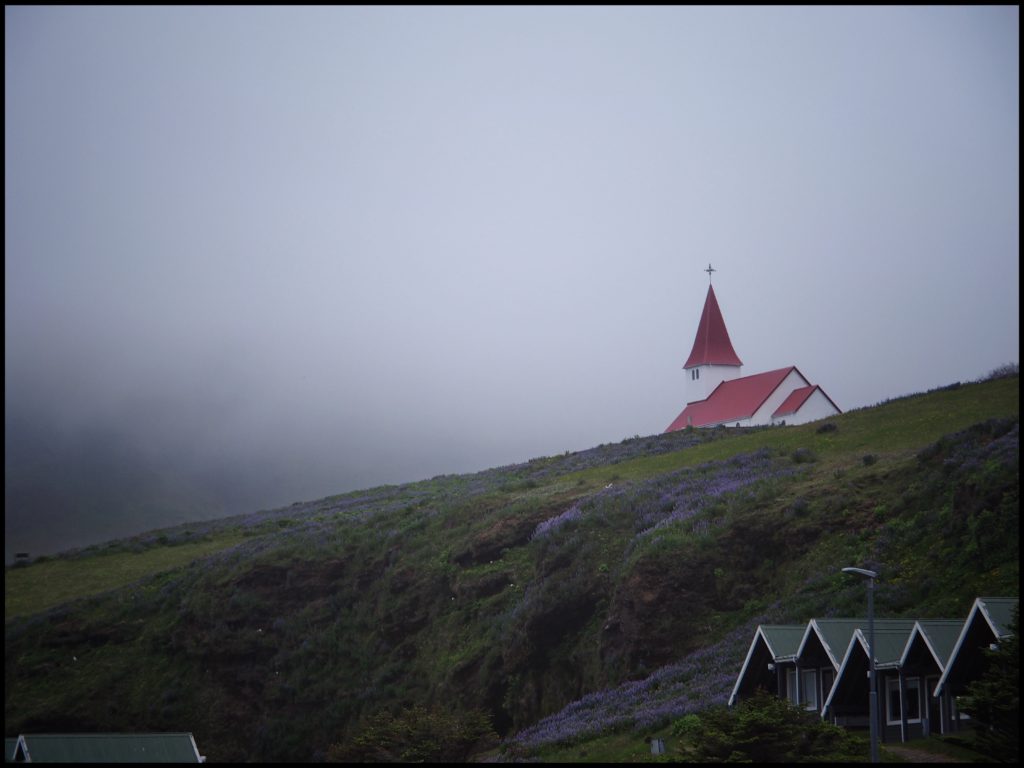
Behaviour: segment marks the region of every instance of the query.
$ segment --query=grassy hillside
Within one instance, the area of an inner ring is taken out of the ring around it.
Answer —
[[[478,473],[373,489],[279,509],[162,531],[7,570],[5,582],[5,731],[102,730],[190,730],[210,760],[313,760],[344,753],[382,713],[419,705],[457,716],[483,712],[514,756],[625,727],[649,734],[680,714],[725,698],[756,623],[863,612],[864,587],[838,572],[845,564],[879,568],[877,605],[881,616],[961,616],[978,594],[1019,594],[1019,382],[1017,376],[932,391],[801,427],[705,431],[652,436]]]

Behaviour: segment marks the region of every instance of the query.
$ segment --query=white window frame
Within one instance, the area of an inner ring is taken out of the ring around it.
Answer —
[[[810,711],[817,711],[818,705],[818,690],[817,686],[818,678],[816,669],[801,669],[801,706]]]
[[[900,697],[901,716],[906,703],[900,695],[900,682],[898,677],[889,677],[886,682],[886,724],[891,725],[899,725],[903,722],[900,716],[893,718],[891,703],[893,693]],[[905,678],[906,697],[909,701],[911,696],[917,696],[917,718],[908,717],[906,723],[920,723],[922,711],[921,700],[921,682],[919,677]]]

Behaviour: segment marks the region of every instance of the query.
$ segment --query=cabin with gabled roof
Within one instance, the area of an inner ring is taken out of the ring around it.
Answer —
[[[976,598],[967,619],[875,619],[874,624],[874,654],[881,740],[899,741],[957,729],[968,718],[957,711],[956,698],[985,671],[985,651],[1013,634],[1010,629],[1019,598]],[[868,623],[866,619],[814,618],[805,625],[758,625],[728,702],[731,707],[761,688],[845,727],[869,728],[869,696]]]
[[[774,695],[786,696],[786,669],[792,667],[806,628],[805,625],[758,625],[740,672],[728,701],[728,705],[732,706],[740,700],[751,696],[759,689],[763,689]]]
[[[879,732],[883,741],[903,741],[926,732],[934,710],[929,708],[927,683],[936,679],[941,668],[931,655],[907,657],[907,651],[925,628],[933,632],[948,625],[949,620],[911,620],[901,624],[876,622],[874,637],[874,651],[880,728]],[[849,727],[869,727],[870,687],[868,653],[868,633],[866,628],[858,628],[851,639],[839,668],[835,683],[822,711],[823,717],[831,719],[833,723]],[[904,658],[914,658],[908,667],[904,666]]]
[[[950,619],[946,620],[936,619],[917,622],[900,659],[899,667],[905,676],[920,679],[922,687],[922,696],[925,700],[921,708],[920,735],[926,736],[939,732],[944,715],[952,705],[950,701],[934,694],[939,679],[944,671],[963,625],[962,621]],[[915,736],[918,729],[910,727],[909,723],[903,726]]]
[[[842,663],[844,650],[848,647],[852,637],[858,632],[867,631],[866,619],[828,618],[824,619],[811,619],[797,655],[795,673],[799,682],[800,697],[794,702],[810,711],[821,712],[825,703],[831,692]],[[874,622],[876,636],[885,632],[908,633],[913,626],[913,620],[893,619],[881,619]]]
[[[934,695],[946,704],[942,712],[942,733],[948,733],[959,729],[962,719],[956,708],[956,697],[965,694],[969,684],[983,675],[989,662],[983,651],[998,647],[998,643],[1012,634],[1010,626],[1019,604],[1019,597],[977,597],[951,651],[949,660],[936,685]]]

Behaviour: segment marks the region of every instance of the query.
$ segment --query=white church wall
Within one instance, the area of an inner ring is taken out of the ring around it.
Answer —
[[[702,365],[691,369],[685,369],[686,377],[686,402],[690,403],[706,399],[720,383],[741,377],[741,366],[709,365]],[[694,376],[695,371],[699,376]]]
[[[783,421],[788,425],[795,425],[804,424],[838,414],[838,410],[820,389],[816,389],[798,410],[798,411],[773,420],[773,424]]]
[[[752,416],[749,423],[753,426],[772,424],[772,415],[795,389],[806,386],[810,383],[794,368],[784,379],[782,383],[778,386]]]
[[[748,427],[759,425],[750,418],[746,418],[746,419],[730,420],[721,423],[728,427]]]

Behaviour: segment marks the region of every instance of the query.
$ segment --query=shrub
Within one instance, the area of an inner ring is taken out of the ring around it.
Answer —
[[[816,429],[816,432],[820,434],[821,433],[835,432],[838,428],[836,424],[832,422],[828,422],[823,424]]]
[[[1016,363],[1007,363],[992,370],[982,381],[988,381],[1010,377],[1019,375],[1019,365]]]
[[[791,453],[791,458],[794,463],[810,463],[814,462],[818,459],[811,450],[807,448],[798,448]]]
[[[429,709],[419,705],[403,709],[396,717],[389,712],[377,713],[350,742],[331,745],[326,758],[332,762],[465,762],[476,752],[496,745],[498,737],[493,731],[488,716],[479,710],[464,712],[450,712],[437,707]]]
[[[690,715],[679,720],[673,725],[673,733],[686,741],[684,748],[688,759],[697,762],[817,762],[825,760],[848,760],[863,759],[857,741],[841,728],[821,721],[819,717],[760,689],[755,695],[731,709],[721,706],[709,708],[698,715]]]
[[[799,497],[790,505],[787,511],[787,517],[797,516],[798,517],[803,517],[809,512],[810,508],[809,502],[803,497]]]
[[[873,454],[867,454],[862,457],[862,461],[864,466],[869,466],[874,465],[877,461],[877,456]]]

